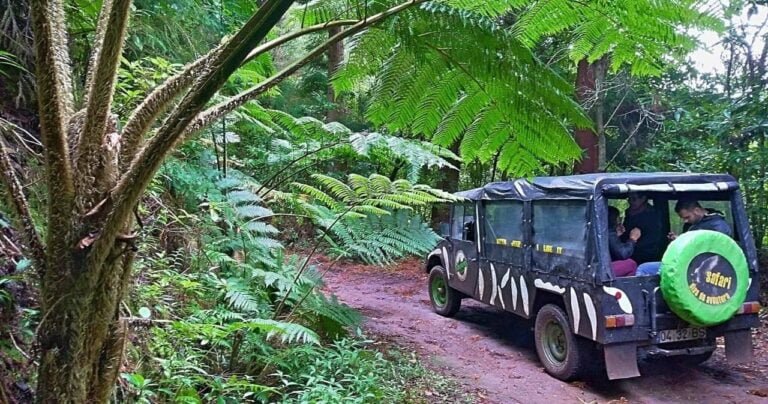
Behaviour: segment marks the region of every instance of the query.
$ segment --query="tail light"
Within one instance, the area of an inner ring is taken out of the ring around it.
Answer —
[[[605,324],[606,328],[612,328],[627,327],[635,325],[635,319],[633,314],[624,314],[622,315],[611,315],[605,316]]]
[[[755,314],[759,312],[760,310],[760,303],[758,302],[752,301],[754,302],[745,302],[737,312],[737,314]]]

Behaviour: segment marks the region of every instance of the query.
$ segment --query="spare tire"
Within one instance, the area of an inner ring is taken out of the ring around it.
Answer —
[[[681,318],[693,325],[700,326],[709,326],[723,323],[732,317],[745,301],[749,280],[749,273],[746,259],[739,245],[727,235],[718,232],[706,230],[689,231],[681,235],[669,245],[662,259],[661,270],[661,289],[669,308]]]

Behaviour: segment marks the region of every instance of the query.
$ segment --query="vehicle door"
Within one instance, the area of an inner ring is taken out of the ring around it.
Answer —
[[[537,200],[532,202],[532,240],[534,247],[532,254],[532,268],[544,282],[548,281],[556,285],[563,279],[587,279],[589,270],[586,257],[587,252],[589,229],[588,207],[586,200]],[[555,286],[559,290],[561,286]]]
[[[523,310],[518,303],[518,289],[516,285],[522,273],[526,254],[524,201],[515,200],[498,200],[496,201],[483,201],[483,207],[481,211],[483,218],[480,275],[478,279],[478,288],[481,300],[489,304],[511,311]]]
[[[449,286],[470,296],[476,296],[478,269],[478,243],[479,227],[477,219],[477,205],[473,203],[466,203],[453,206],[451,225],[451,250],[449,260],[450,264],[447,269],[449,280]]]

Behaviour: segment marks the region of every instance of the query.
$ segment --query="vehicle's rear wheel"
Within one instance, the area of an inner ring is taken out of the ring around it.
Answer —
[[[436,313],[447,317],[451,317],[459,310],[461,302],[461,297],[460,293],[449,286],[446,271],[443,267],[438,265],[433,267],[430,271],[429,275],[428,290],[433,309]]]
[[[573,333],[566,313],[559,307],[553,304],[547,304],[541,308],[536,317],[534,335],[537,354],[546,371],[551,375],[561,380],[567,381],[580,377],[587,371],[590,349],[589,342]]]

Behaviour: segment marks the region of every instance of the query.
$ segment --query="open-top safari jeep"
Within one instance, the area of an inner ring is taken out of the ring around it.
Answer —
[[[673,173],[618,173],[538,178],[495,183],[457,194],[465,200],[453,205],[449,233],[427,257],[428,288],[434,311],[447,317],[457,313],[462,298],[469,297],[535,321],[534,332],[537,353],[547,372],[562,380],[576,379],[595,363],[604,364],[610,379],[639,376],[637,356],[678,356],[681,360],[697,363],[708,359],[716,348],[715,337],[724,336],[727,360],[741,362],[752,358],[751,328],[758,327],[758,271],[756,253],[737,180],[728,175]],[[723,211],[735,237],[704,230],[686,232],[666,246],[659,275],[615,277],[610,268],[607,207],[622,203],[632,191],[646,195],[659,213],[664,231],[678,230],[677,216],[671,207],[679,198],[692,198]]]

